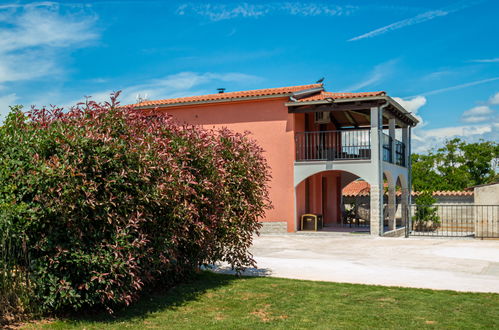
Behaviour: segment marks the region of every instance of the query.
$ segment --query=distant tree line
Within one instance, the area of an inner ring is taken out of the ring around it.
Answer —
[[[412,179],[414,191],[461,190],[468,187],[477,185],[495,182],[499,182],[499,144],[494,141],[486,141],[482,140],[474,143],[467,143],[458,138],[447,141],[443,147],[431,150],[425,154],[412,154]]]

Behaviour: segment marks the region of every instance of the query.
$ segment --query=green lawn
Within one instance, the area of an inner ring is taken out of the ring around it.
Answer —
[[[443,291],[332,283],[269,278],[242,278],[205,272],[199,275],[195,281],[176,287],[167,293],[151,295],[113,317],[103,314],[91,316],[82,316],[48,322],[36,322],[33,327],[64,329],[70,328],[101,329],[138,328],[198,329],[205,328],[229,329],[240,328],[250,329],[269,328],[428,328],[499,328],[499,294],[462,293]]]

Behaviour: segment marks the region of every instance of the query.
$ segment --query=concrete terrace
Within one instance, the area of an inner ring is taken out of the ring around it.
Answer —
[[[445,239],[407,238],[374,238],[368,235],[358,235],[346,233],[323,233],[266,235],[256,238],[251,250],[258,264],[258,269],[248,269],[246,275],[261,275],[297,279],[407,287],[476,292],[499,292],[499,240]],[[221,267],[215,270],[221,272],[228,272],[227,268]]]

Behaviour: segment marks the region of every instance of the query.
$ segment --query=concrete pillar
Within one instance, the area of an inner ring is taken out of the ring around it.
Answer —
[[[401,191],[401,202],[400,200],[401,206],[401,215],[402,221],[401,225],[404,226],[408,226],[409,224],[408,218],[409,216],[409,211],[408,207],[409,203],[409,188],[405,187],[402,186]]]
[[[396,187],[394,182],[388,182],[388,215],[389,213],[388,230],[392,230],[396,229]]]
[[[390,119],[389,120],[389,135],[391,138],[391,155],[392,163],[395,163],[395,159],[396,155],[395,150],[395,144],[396,138],[395,133],[396,119],[392,118]]]
[[[383,186],[381,142],[382,124],[382,110],[377,107],[370,108],[371,128],[371,149],[372,179],[370,182],[370,232],[372,236],[378,236],[382,235],[383,229]]]

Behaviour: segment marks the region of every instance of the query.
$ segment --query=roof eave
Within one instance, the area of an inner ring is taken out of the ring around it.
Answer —
[[[332,102],[328,100],[303,101],[301,102],[287,102],[284,104],[288,107],[292,107],[310,105],[316,105],[337,103],[341,103],[361,101],[369,101],[380,100],[388,102],[395,108],[399,111],[404,115],[409,118],[412,123],[411,126],[416,126],[420,121],[412,115],[397,102],[392,98],[388,96],[384,95],[380,95],[378,96],[357,97],[353,98],[341,98],[336,99]]]
[[[404,114],[406,116],[411,119],[412,123],[413,122],[411,126],[416,126],[419,122],[419,120],[415,117],[397,102],[392,98],[389,96],[384,96],[388,102],[398,110]]]
[[[238,102],[241,101],[263,99],[282,98],[286,98],[290,97],[293,93],[286,93],[282,94],[266,95],[258,96],[242,97],[226,98],[215,100],[192,101],[190,102],[165,103],[160,103],[151,105],[141,106],[135,106],[134,109],[149,109],[171,107],[183,106],[196,105],[216,103]]]

